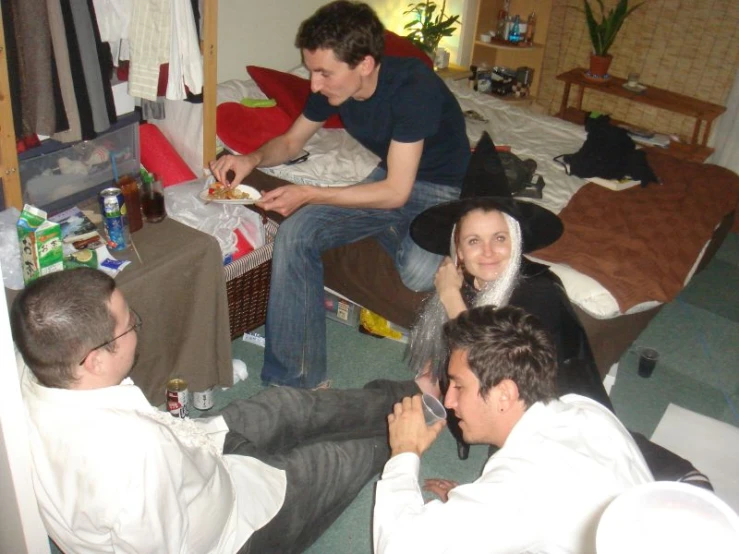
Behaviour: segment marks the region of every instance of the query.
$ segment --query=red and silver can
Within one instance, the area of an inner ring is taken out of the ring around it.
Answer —
[[[166,388],[167,404],[167,408],[171,415],[185,419],[188,415],[189,399],[189,394],[187,382],[183,379],[179,378],[175,378],[168,381]]]
[[[111,250],[118,251],[127,249],[131,243],[127,210],[121,189],[116,187],[110,187],[103,190],[99,193],[100,208],[107,240],[108,246]]]
[[[213,399],[213,395],[214,387],[211,387],[203,391],[193,393],[193,407],[198,410],[203,411],[208,410],[212,408],[214,404]]]

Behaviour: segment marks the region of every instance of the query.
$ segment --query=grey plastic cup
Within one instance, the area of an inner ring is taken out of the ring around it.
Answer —
[[[446,410],[441,402],[437,398],[430,394],[424,393],[422,397],[422,404],[425,421],[428,426],[432,425],[440,420],[445,420],[447,416]]]

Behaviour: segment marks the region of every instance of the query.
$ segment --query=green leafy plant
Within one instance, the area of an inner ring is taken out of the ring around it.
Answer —
[[[408,4],[408,8],[403,15],[413,15],[412,20],[405,25],[404,29],[409,32],[405,37],[429,55],[433,56],[442,38],[452,36],[457,27],[455,27],[459,20],[459,15],[452,16],[445,14],[446,0],[443,0],[441,10],[437,12],[438,5],[433,1],[428,1]]]
[[[628,6],[628,0],[619,0],[618,4],[606,14],[604,5],[602,0],[597,0],[600,10],[600,21],[597,21],[593,11],[588,0],[583,0],[584,9],[574,8],[585,14],[594,53],[600,56],[606,56],[626,18],[643,4],[643,2],[630,8]]]

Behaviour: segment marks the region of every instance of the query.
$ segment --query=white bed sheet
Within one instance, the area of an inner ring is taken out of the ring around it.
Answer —
[[[488,121],[467,120],[467,135],[473,145],[478,141],[483,131],[487,130],[497,145],[509,145],[514,153],[523,158],[533,158],[537,163],[537,172],[543,176],[546,184],[542,200],[532,200],[556,213],[560,212],[585,181],[581,178],[567,175],[552,158],[561,154],[575,152],[583,145],[586,135],[582,127],[551,116],[540,114],[486,94],[478,93],[467,87],[467,81],[450,81],[446,82],[456,96],[463,110],[475,110]],[[325,186],[341,186],[362,181],[377,164],[378,158],[359,144],[342,129],[322,129],[305,145],[310,154],[308,161],[296,165],[267,168],[265,172],[295,183]],[[155,122],[197,175],[202,175],[202,106],[179,102],[166,101],[166,120]],[[546,262],[562,281],[571,300],[591,316],[600,319],[608,319],[622,315],[614,296],[594,279],[566,265]],[[266,98],[253,80],[230,80],[218,85],[217,103],[238,102],[245,97]],[[636,305],[625,313],[634,313],[650,309],[660,304],[656,300]],[[293,72],[305,78],[305,69],[299,68]]]

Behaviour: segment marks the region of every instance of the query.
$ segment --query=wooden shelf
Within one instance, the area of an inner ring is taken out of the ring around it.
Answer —
[[[533,69],[533,76],[530,86],[530,92],[536,96],[538,92],[543,63],[544,47],[546,43],[553,0],[510,0],[509,10],[511,15],[519,15],[522,22],[526,22],[530,13],[535,12],[536,16],[536,25],[533,45],[520,44],[514,44],[498,38],[492,38],[490,43],[479,40],[481,35],[486,34],[495,29],[499,11],[505,7],[505,0],[478,0],[474,36],[476,40],[472,43],[471,63],[480,67],[483,63],[490,67],[500,66],[514,69],[523,66]]]
[[[669,147],[663,148],[656,146],[652,146],[637,144],[638,147],[650,151],[654,151],[700,163],[704,162],[706,158],[712,154],[714,150],[712,148],[698,144],[690,144],[683,142],[671,141]],[[558,117],[579,125],[584,125],[588,112],[574,107],[569,107],[565,109],[564,113],[558,114]],[[611,119],[611,122],[616,125],[629,124],[622,121]]]
[[[523,53],[529,51],[533,52],[538,50],[542,50],[545,46],[535,43],[532,45],[519,44],[493,39],[492,42],[489,43],[478,40],[475,41],[475,45],[485,48],[489,48],[497,50],[512,50]]]
[[[649,85],[642,93],[624,89],[625,79],[615,76],[603,81],[596,81],[586,77],[586,70],[582,68],[575,68],[557,76],[557,79],[564,82],[565,86],[558,116],[564,119],[583,124],[586,112],[582,107],[585,89],[626,99],[631,101],[695,118],[696,120],[692,137],[687,144],[674,142],[666,149],[655,148],[658,150],[675,156],[702,162],[714,151],[707,146],[711,125],[726,109],[722,106]],[[572,85],[580,87],[573,107],[568,106],[570,90]]]

